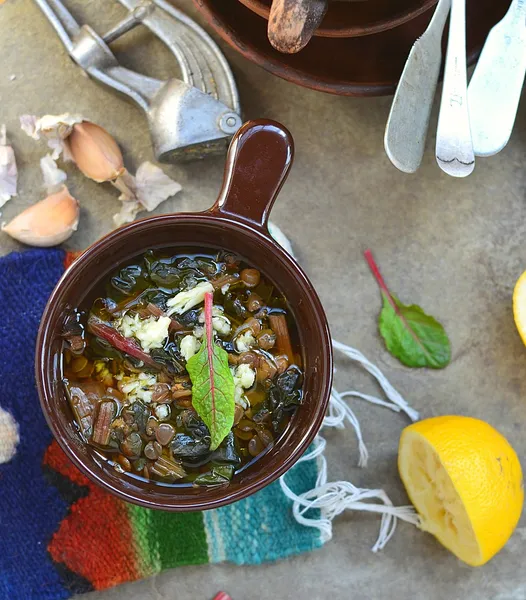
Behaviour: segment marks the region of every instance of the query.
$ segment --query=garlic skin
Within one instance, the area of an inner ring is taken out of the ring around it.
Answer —
[[[158,167],[151,162],[147,161],[140,165],[134,178],[127,171],[113,183],[122,193],[119,198],[123,203],[120,212],[114,215],[113,219],[116,227],[133,221],[139,212],[144,210],[151,211],[158,207],[165,200],[182,190],[182,186],[167,175]]]
[[[5,125],[1,125],[0,128],[0,208],[12,197],[17,195],[17,180],[18,174],[15,156],[13,148],[7,143],[6,129]]]
[[[41,247],[49,247],[58,245],[68,239],[78,227],[80,209],[77,200],[71,196],[66,186],[62,186],[60,190],[28,208],[17,216],[7,225],[2,225],[2,230],[13,238],[27,245]]]
[[[23,131],[29,136],[36,140],[40,140],[42,135],[46,139],[48,146],[53,150],[52,154],[52,158],[57,160],[63,152],[65,160],[70,160],[69,153],[64,141],[71,133],[75,124],[81,123],[85,120],[82,116],[74,114],[65,113],[60,115],[45,115],[40,118],[33,115],[22,115],[20,118],[20,124]]]
[[[181,191],[182,187],[179,183],[173,180],[158,167],[147,160],[139,166],[136,175],[136,192],[137,198],[146,211],[152,211],[156,208],[165,200]]]
[[[73,125],[72,131],[64,142],[68,149],[71,157],[83,174],[97,182],[101,183],[115,180],[124,173],[123,155],[113,137],[103,128],[88,121]]]
[[[119,212],[113,215],[113,221],[115,226],[119,227],[125,224],[133,222],[136,218],[138,213],[143,210],[142,205],[136,200],[126,200],[122,202],[122,206]]]
[[[61,189],[67,178],[67,176],[65,172],[58,168],[55,161],[50,154],[40,159],[40,165],[44,182],[44,186],[49,194],[55,193]]]

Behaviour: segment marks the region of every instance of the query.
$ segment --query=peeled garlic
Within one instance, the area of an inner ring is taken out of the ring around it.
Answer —
[[[32,246],[47,247],[57,245],[68,239],[77,228],[79,219],[79,204],[70,194],[66,186],[62,186],[61,190],[28,208],[6,225],[2,225],[2,231],[19,241]]]
[[[124,173],[123,156],[117,144],[113,138],[105,129],[88,121],[74,125],[72,130],[65,142],[69,149],[72,158],[84,175],[98,182],[106,182],[115,180]]]
[[[6,131],[5,124],[0,127],[0,207],[2,207],[9,199],[17,194],[17,169],[15,157],[13,149],[7,142]]]

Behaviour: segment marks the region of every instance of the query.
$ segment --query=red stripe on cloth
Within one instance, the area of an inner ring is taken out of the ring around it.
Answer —
[[[72,505],[68,514],[61,522],[48,547],[48,551],[55,562],[63,563],[72,571],[82,576],[91,582],[95,589],[100,590],[125,582],[137,580],[141,575],[137,567],[138,562],[133,534],[125,503],[115,498],[92,483],[73,465],[54,440],[45,453],[44,463],[77,484],[89,488],[89,494]]]

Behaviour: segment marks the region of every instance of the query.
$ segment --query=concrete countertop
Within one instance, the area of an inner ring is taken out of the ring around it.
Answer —
[[[353,99],[322,94],[291,85],[252,65],[221,43],[237,77],[245,118],[272,117],[284,123],[295,136],[296,162],[273,212],[273,219],[289,236],[302,263],[322,297],[335,338],[356,347],[382,368],[395,387],[424,417],[455,412],[482,418],[498,428],[511,442],[521,458],[525,458],[526,351],[514,327],[511,300],[514,282],[526,267],[526,212],[525,189],[526,110],[521,110],[510,145],[495,158],[479,160],[474,174],[466,180],[450,179],[435,166],[431,138],[423,166],[415,176],[404,175],[391,166],[383,150],[383,132],[391,99]],[[402,522],[390,544],[379,554],[369,552],[378,532],[378,517],[348,512],[336,519],[333,540],[321,550],[274,564],[255,567],[224,565],[177,568],[152,578],[86,597],[91,600],[146,599],[209,600],[219,590],[229,591],[234,600],[394,598],[505,600],[526,598],[526,578],[523,558],[526,548],[525,518],[504,550],[484,568],[472,569],[460,563],[429,536]],[[29,139],[18,127],[19,114],[80,112],[110,130],[123,148],[126,162],[131,168],[152,157],[146,121],[138,109],[85,77],[68,58],[56,36],[31,0],[8,0],[0,8],[0,122],[5,122],[17,153],[20,171],[19,196],[3,208],[2,221],[43,197],[38,161],[45,148]],[[436,372],[405,369],[386,352],[376,330],[381,298],[361,254],[366,247],[372,248],[389,284],[403,301],[417,303],[443,322],[453,344],[453,358],[450,367]],[[395,468],[399,433],[408,421],[402,416],[353,401],[371,457],[367,470],[357,469],[357,443],[352,430],[326,432],[330,478],[351,480],[356,486],[383,487],[396,504],[408,502]],[[67,167],[72,192],[83,205],[79,229],[65,247],[80,250],[112,228],[111,216],[120,206],[113,190],[85,179],[73,168]],[[213,158],[204,162],[166,167],[166,171],[183,185],[185,191],[161,206],[158,212],[203,209],[213,204],[222,179],[223,158]],[[158,77],[174,72],[174,62],[164,47],[145,32],[136,31],[114,45],[126,53],[125,64]],[[108,0],[70,0],[76,15],[103,32],[124,13],[121,6]],[[377,393],[376,385],[359,369],[337,358],[336,386]],[[0,234],[1,254],[20,248],[8,237]],[[191,0],[180,0],[179,6],[196,17]],[[436,109],[431,128],[436,128]]]

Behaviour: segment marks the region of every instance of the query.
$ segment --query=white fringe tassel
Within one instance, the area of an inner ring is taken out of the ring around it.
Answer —
[[[339,351],[346,355],[350,359],[359,363],[376,379],[391,403],[386,403],[378,399],[355,392],[346,392],[345,395],[359,397],[370,402],[388,407],[396,411],[401,410],[405,412],[413,422],[418,420],[419,416],[418,412],[411,408],[409,405],[398,392],[389,382],[377,366],[371,363],[362,353],[355,349],[334,340],[332,342],[334,349]]]
[[[379,535],[371,551],[376,552],[383,549],[395,532],[397,520],[401,519],[414,525],[419,525],[419,518],[412,506],[395,507],[383,489],[361,489],[346,481],[327,482],[327,462],[323,453],[326,446],[326,440],[318,434],[314,442],[314,448],[299,459],[296,464],[317,459],[320,465],[315,488],[299,495],[293,492],[286,482],[286,474],[279,479],[284,494],[293,501],[293,515],[299,524],[319,529],[323,543],[329,541],[333,536],[332,520],[346,510],[373,512],[382,514]],[[365,368],[378,382],[389,401],[384,400],[356,391],[347,391],[340,394],[333,387],[326,417],[323,422],[323,427],[344,428],[346,419],[354,429],[358,440],[359,450],[358,467],[366,467],[368,458],[368,452],[363,439],[359,422],[354,413],[345,401],[345,397],[356,397],[376,405],[391,409],[396,412],[404,411],[413,422],[419,419],[419,414],[408,404],[377,367],[373,364],[358,350],[333,340],[333,347]],[[273,223],[269,222],[269,230],[272,236],[295,258],[290,242],[283,232]],[[310,509],[320,509],[320,518],[310,518],[306,515]]]
[[[327,441],[319,434],[315,440],[313,449],[300,458],[297,463],[318,459],[319,469],[316,484],[314,489],[298,495],[286,483],[286,474],[279,479],[284,494],[293,501],[293,515],[299,524],[319,529],[322,541],[327,542],[333,537],[333,519],[346,510],[352,510],[378,513],[382,514],[379,535],[371,551],[376,552],[384,548],[395,532],[398,518],[417,526],[420,521],[412,506],[395,507],[383,489],[360,489],[346,481],[328,482],[327,463],[324,453]],[[376,405],[388,408],[396,412],[404,411],[413,421],[419,418],[418,412],[411,408],[378,368],[357,350],[333,340],[334,348],[360,364],[378,381],[389,401],[385,401],[357,391],[347,391],[340,394],[336,389],[332,389],[328,410],[322,427],[344,428],[347,420],[354,429],[358,440],[359,452],[358,466],[363,467],[367,466],[368,454],[358,420],[344,399],[348,397],[357,397]],[[306,515],[312,508],[320,511],[319,518],[310,517]]]

